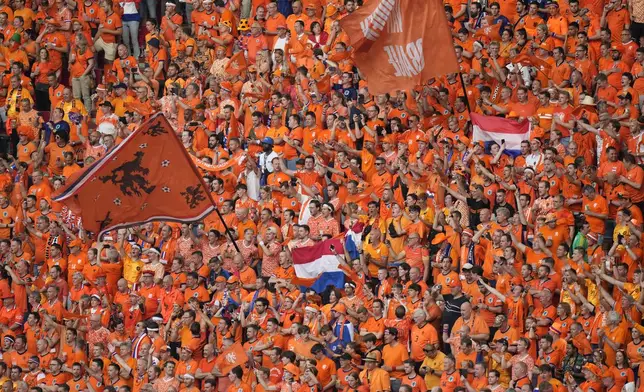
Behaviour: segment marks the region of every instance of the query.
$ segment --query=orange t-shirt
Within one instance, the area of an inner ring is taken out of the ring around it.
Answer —
[[[113,12],[109,15],[105,15],[102,11],[98,17],[103,28],[111,30],[116,30],[122,27],[122,22],[121,18],[117,13]],[[106,43],[116,43],[116,35],[111,34],[107,33],[101,33],[100,38]]]
[[[411,331],[411,342],[412,346],[411,351],[411,358],[415,361],[422,361],[425,356],[423,350],[426,344],[438,344],[438,334],[435,328],[431,324],[427,323],[421,329],[417,325],[413,325]]]

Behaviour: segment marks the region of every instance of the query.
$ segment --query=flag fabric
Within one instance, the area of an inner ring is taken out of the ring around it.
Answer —
[[[442,126],[446,129],[449,116],[447,115],[433,115],[433,116],[426,118],[425,117],[427,127],[429,128],[437,126]]]
[[[459,72],[450,29],[447,22],[443,2],[439,0],[371,0],[341,20],[340,24],[350,39],[357,67],[361,70],[369,83],[369,90],[374,94],[382,94],[398,90],[410,90],[428,80],[446,74]]]
[[[336,238],[326,240],[309,247],[297,248],[292,250],[293,265],[298,284],[312,288],[316,292],[323,292],[327,286],[343,287],[344,283],[344,273],[339,267],[339,261],[331,249],[332,245],[338,254],[344,254],[344,249],[341,240]]]
[[[218,368],[221,374],[226,375],[234,368],[237,366],[243,366],[250,360],[246,352],[245,352],[241,343],[237,342],[222,351],[217,358],[214,363],[214,367]]]
[[[511,60],[514,63],[519,64],[530,67],[533,67],[547,76],[552,68],[552,64],[549,63],[545,60],[533,55],[525,54],[519,54]]]
[[[520,153],[521,142],[530,138],[530,123],[526,120],[519,122],[511,119],[507,119],[499,117],[488,116],[472,113],[470,114],[473,127],[473,142],[483,141],[488,151],[490,143],[495,142],[500,145],[505,140],[505,151],[512,156],[518,156]]]
[[[362,232],[364,228],[364,224],[361,222],[357,222],[345,233],[344,240],[344,249],[349,255],[352,260],[359,258],[359,249],[358,245],[362,240]]]
[[[194,222],[202,219],[214,211],[214,203],[200,174],[178,137],[164,116],[160,113],[154,115],[127,137],[116,147],[90,166],[70,177],[68,184],[54,196],[53,200],[65,205],[82,220],[83,228],[94,233],[100,233],[153,221],[165,221]]]
[[[493,41],[501,39],[501,29],[502,25],[500,22],[496,24],[487,26],[480,28],[475,31],[474,36],[476,38],[480,37],[484,38],[488,41]]]
[[[301,207],[299,212],[298,221],[299,224],[303,225],[307,224],[309,219],[310,219],[311,215],[309,208],[310,203],[313,199],[309,196],[303,193],[301,187],[298,187],[298,192],[301,196]]]
[[[231,57],[225,68],[226,73],[235,76],[239,75],[242,71],[246,70],[248,66],[245,58],[244,51],[239,51]]]
[[[375,186],[369,186],[362,191],[356,194],[347,194],[344,201],[346,203],[356,203],[363,211],[367,211],[368,207],[368,203],[373,200],[372,196],[375,190]]]

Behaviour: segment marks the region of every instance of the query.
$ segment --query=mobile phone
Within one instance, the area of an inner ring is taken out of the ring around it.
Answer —
[[[467,369],[459,369],[459,374],[462,376],[466,377],[468,374],[468,373]]]

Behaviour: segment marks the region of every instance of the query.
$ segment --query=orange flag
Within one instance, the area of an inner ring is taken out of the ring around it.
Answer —
[[[64,204],[74,213],[81,217],[83,228],[94,233],[98,233],[153,221],[167,221],[190,222],[201,220],[214,210],[214,203],[198,171],[178,137],[164,116],[159,112],[145,122],[114,149],[90,166],[71,176],[66,187],[59,191],[53,199]]]
[[[243,366],[249,359],[247,354],[242,347],[241,343],[237,342],[222,351],[217,358],[215,362],[214,366],[218,368],[222,374],[227,375],[231,370],[237,366]]]
[[[530,66],[532,64],[535,57],[525,53],[522,53],[515,56],[516,57],[509,59],[514,63]]]
[[[533,66],[539,71],[543,73],[547,76],[549,72],[552,67],[552,65],[545,60],[537,57],[533,55],[523,53],[518,55],[510,60],[514,63],[521,64],[527,66]]]
[[[489,41],[501,40],[501,34],[500,34],[502,23],[498,23],[496,24],[480,28],[475,31],[474,36],[475,38],[482,37],[486,38]]]
[[[398,90],[409,90],[429,79],[451,73],[460,72],[454,49],[451,32],[446,19],[443,2],[439,0],[371,0],[341,20],[340,24],[350,39],[355,55],[356,64],[369,82],[369,91],[375,94],[382,94]]]
[[[330,75],[326,75],[315,81],[318,91],[322,94],[326,94],[330,92],[331,88],[331,80]]]
[[[225,70],[227,73],[235,76],[238,75],[248,67],[244,53],[244,51],[240,51],[232,56],[225,68]]]

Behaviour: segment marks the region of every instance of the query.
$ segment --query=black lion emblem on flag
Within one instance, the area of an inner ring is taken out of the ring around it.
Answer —
[[[196,208],[199,203],[206,200],[206,196],[201,188],[201,184],[194,186],[188,186],[185,191],[179,193],[185,198],[186,202],[191,209]]]
[[[138,151],[134,154],[135,158],[132,160],[122,164],[113,170],[111,175],[107,176],[100,176],[99,179],[104,183],[110,182],[116,185],[119,185],[121,192],[125,195],[130,196],[135,195],[141,197],[143,192],[149,194],[157,187],[150,184],[146,178],[149,173],[149,169],[140,166],[144,155],[143,151]]]
[[[154,137],[162,135],[169,133],[168,132],[167,128],[165,127],[158,120],[151,124],[144,132],[143,130],[143,134]]]

